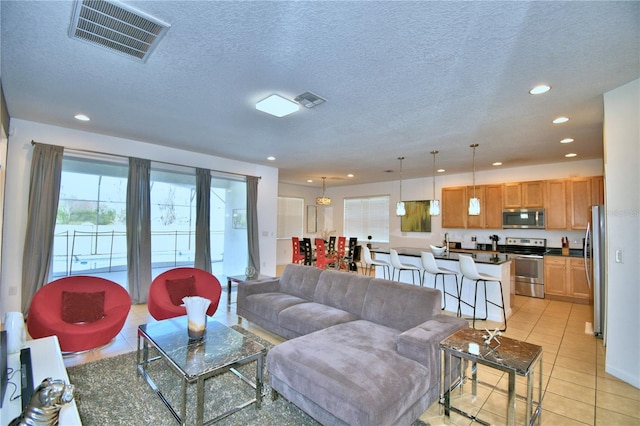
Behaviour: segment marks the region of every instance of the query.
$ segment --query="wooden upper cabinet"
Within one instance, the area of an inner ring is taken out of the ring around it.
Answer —
[[[545,215],[546,229],[555,229],[562,230],[567,229],[567,192],[568,186],[566,180],[562,179],[558,180],[550,180],[546,182],[546,208]]]
[[[503,204],[504,208],[508,209],[515,208],[522,208],[522,188],[521,183],[507,183],[503,185]]]
[[[503,206],[507,209],[532,208],[544,208],[545,181],[532,181],[530,182],[507,183],[503,185]]]
[[[490,229],[502,229],[502,216],[503,194],[503,185],[499,184],[493,184],[489,185],[485,185],[484,188],[485,203],[481,207],[481,212],[484,212],[485,228]]]
[[[545,204],[545,181],[534,181],[530,182],[523,182],[522,186],[523,208],[544,208]]]
[[[441,212],[442,216],[442,228],[465,228],[466,226],[467,213],[468,211],[466,207],[468,203],[466,187],[451,187],[442,189],[442,208]]]
[[[571,223],[571,229],[578,230],[583,230],[587,228],[587,225],[591,218],[592,192],[592,179],[588,177],[586,178],[575,178],[570,180],[570,201]]]

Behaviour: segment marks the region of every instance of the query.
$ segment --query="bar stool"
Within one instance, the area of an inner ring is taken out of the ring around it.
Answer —
[[[365,265],[364,271],[365,269],[369,275],[374,266],[378,266],[383,267],[383,276],[386,280],[388,275],[390,278],[390,265],[386,262],[372,259],[370,249],[366,246],[362,246],[362,251],[363,261]]]
[[[473,308],[473,322],[472,327],[475,329],[477,296],[478,292],[478,285],[480,282],[484,285],[485,303],[485,318],[477,318],[480,320],[486,320],[488,317],[488,303],[502,309],[505,327],[499,331],[506,331],[507,327],[507,323],[501,278],[488,275],[478,272],[476,266],[475,262],[471,256],[459,254],[458,256],[460,269],[462,276],[460,288],[460,305],[464,304]],[[476,286],[475,291],[475,295],[473,305],[467,302],[462,299],[463,284],[465,278],[475,281]],[[497,282],[500,287],[501,304],[488,300],[487,298],[486,283],[489,281]]]
[[[406,264],[401,263],[397,250],[393,249],[390,249],[390,255],[391,265],[394,269],[392,277],[392,280],[395,280],[395,271],[398,270],[398,281],[400,281],[400,275],[403,270],[408,270],[412,272],[412,281],[415,286],[415,281],[414,272],[418,272],[419,279],[420,277],[420,268],[416,266],[412,265]]]
[[[424,285],[425,276],[427,272],[434,275],[433,289],[437,289],[437,278],[440,274],[442,278],[443,305],[442,309],[446,309],[446,296],[448,295],[456,299],[458,307],[457,308],[457,316],[461,317],[460,306],[460,291],[457,276],[457,272],[444,268],[440,268],[436,263],[433,253],[421,251],[421,262],[423,269],[421,281],[421,286]],[[454,276],[456,287],[456,294],[453,294],[446,291],[445,282],[445,276]]]

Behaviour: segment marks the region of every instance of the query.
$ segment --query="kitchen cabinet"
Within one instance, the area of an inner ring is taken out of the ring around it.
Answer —
[[[574,230],[586,230],[588,222],[590,222],[591,216],[592,196],[592,180],[590,176],[585,178],[575,178],[570,180],[570,228]]]
[[[546,230],[563,230],[567,229],[567,189],[568,187],[566,179],[561,179],[557,180],[550,180],[546,182],[546,207],[545,212]]]
[[[451,187],[442,189],[442,228],[465,228],[466,226],[467,213],[468,211],[466,207],[468,203],[466,187]]]
[[[544,206],[545,181],[532,181],[526,182],[508,183],[504,184],[503,195],[503,207],[506,209],[531,208],[543,208]]]
[[[476,185],[475,190],[476,197],[480,199],[481,211],[480,215],[475,216],[468,214],[468,208],[469,198],[473,197],[474,193],[473,186],[465,187],[443,188],[442,193],[443,204],[442,213],[442,218],[443,228],[491,229],[502,229],[502,184],[492,184],[490,185]]]
[[[603,176],[595,176],[591,178],[592,182],[592,205],[600,205],[604,204],[604,180]]]
[[[544,272],[545,298],[585,304],[591,303],[591,290],[588,284],[585,272],[585,263],[584,259],[580,258],[556,256],[544,256]]]

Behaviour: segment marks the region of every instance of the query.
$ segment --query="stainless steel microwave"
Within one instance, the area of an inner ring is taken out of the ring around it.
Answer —
[[[545,213],[544,209],[505,209],[503,212],[503,229],[545,229]]]

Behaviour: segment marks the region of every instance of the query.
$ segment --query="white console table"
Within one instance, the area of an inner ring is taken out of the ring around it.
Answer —
[[[31,355],[34,387],[37,387],[43,379],[50,377],[54,379],[61,379],[68,383],[70,382],[64,365],[58,340],[56,336],[52,336],[44,338],[31,340],[27,341],[25,346],[31,348]],[[8,385],[3,404],[0,410],[0,425],[5,425],[22,413],[20,396],[13,401],[9,401],[14,390],[13,385]],[[59,425],[73,426],[82,424],[79,416],[75,399],[70,403],[65,405],[61,408],[59,420]],[[20,353],[8,355],[8,366],[16,370],[20,370]],[[12,377],[10,381],[16,384],[18,388],[14,395],[20,395],[20,373],[16,372]]]

